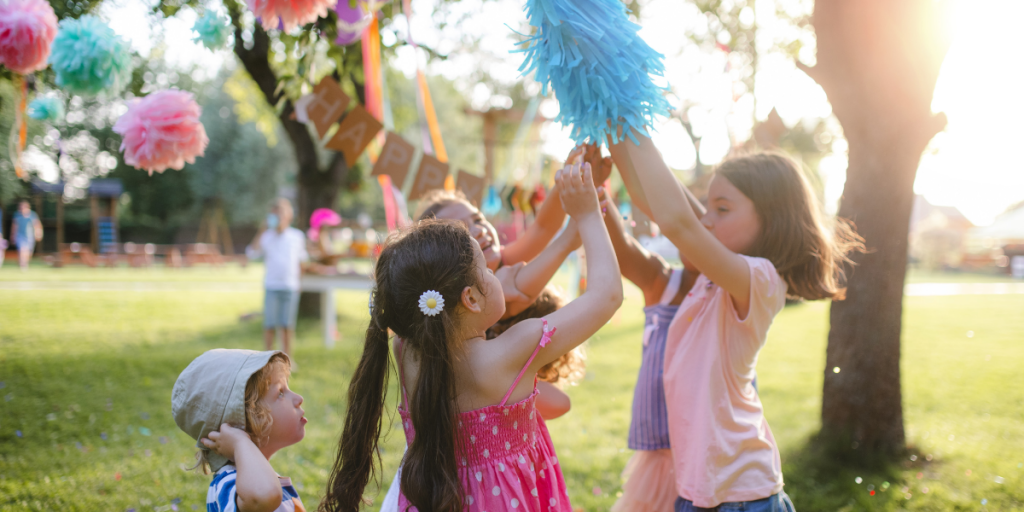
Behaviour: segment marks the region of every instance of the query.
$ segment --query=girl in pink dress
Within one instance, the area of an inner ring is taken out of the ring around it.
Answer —
[[[634,132],[640,144],[627,141],[612,148],[634,202],[643,202],[666,236],[701,274],[680,305],[667,331],[663,380],[674,475],[677,489],[676,512],[743,510],[754,512],[793,512],[794,506],[784,491],[780,455],[753,383],[756,362],[773,319],[783,308],[787,296],[808,299],[843,298],[842,265],[848,262],[847,253],[862,243],[846,223],[827,226],[814,195],[796,163],[783,155],[763,153],[729,159],[719,166],[709,186],[706,215],[699,218],[687,202],[685,188],[680,185],[648,137]]]
[[[345,425],[321,510],[356,512],[363,501],[363,492],[371,477],[380,475],[378,443],[383,426],[390,355],[387,332],[393,330],[402,399],[399,409],[409,447],[402,464],[400,510],[441,511],[572,511],[560,466],[545,425],[536,408],[536,371],[584,342],[609,320],[623,300],[619,269],[599,208],[589,165],[575,165],[559,171],[556,180],[564,210],[575,219],[586,252],[590,281],[585,294],[544,318],[524,320],[491,340],[485,332],[504,315],[505,304],[500,283],[488,267],[482,250],[460,221],[424,221],[389,240],[376,263],[371,315],[364,351],[350,384]]]

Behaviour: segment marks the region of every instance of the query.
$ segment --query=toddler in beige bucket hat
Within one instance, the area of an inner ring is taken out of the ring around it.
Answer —
[[[199,463],[195,466],[215,473],[207,497],[207,509],[222,511],[272,510],[286,512],[305,510],[289,478],[278,477],[268,460],[279,450],[302,440],[306,421],[301,405],[303,398],[289,389],[290,360],[284,352],[225,349],[213,349],[199,356],[180,374],[172,390],[172,414],[178,426],[197,441]]]

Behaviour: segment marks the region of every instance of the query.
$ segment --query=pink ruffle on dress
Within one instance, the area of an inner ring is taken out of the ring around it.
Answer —
[[[539,350],[549,342],[554,329],[549,330],[545,321],[543,334],[539,344],[500,404],[460,413],[459,418],[460,434],[467,444],[467,448],[459,454],[460,465],[459,474],[465,495],[464,503],[466,511],[479,512],[521,511],[542,512],[572,512],[567,490],[554,448],[546,426],[535,406],[537,392],[535,379],[534,391],[526,398],[513,404],[507,404],[508,399]],[[415,435],[408,407],[403,380],[402,386],[403,406],[399,408],[407,441],[411,445]],[[411,505],[404,495],[399,495],[399,510],[404,511]]]

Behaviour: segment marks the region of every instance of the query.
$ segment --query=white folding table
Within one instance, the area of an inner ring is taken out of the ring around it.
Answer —
[[[300,278],[300,291],[319,292],[321,296],[320,303],[321,323],[323,339],[326,347],[331,349],[334,345],[337,328],[337,313],[334,295],[335,290],[341,289],[360,290],[370,290],[373,286],[373,282],[369,275],[351,274],[328,275],[305,274]]]

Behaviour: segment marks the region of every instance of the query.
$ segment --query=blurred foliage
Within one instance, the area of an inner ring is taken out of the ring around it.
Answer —
[[[237,68],[224,83],[223,90],[235,102],[233,109],[240,123],[253,123],[260,132],[264,135],[269,146],[274,147],[278,142],[277,134],[278,124],[277,115],[262,98],[262,94],[258,87],[248,74],[241,68]]]

